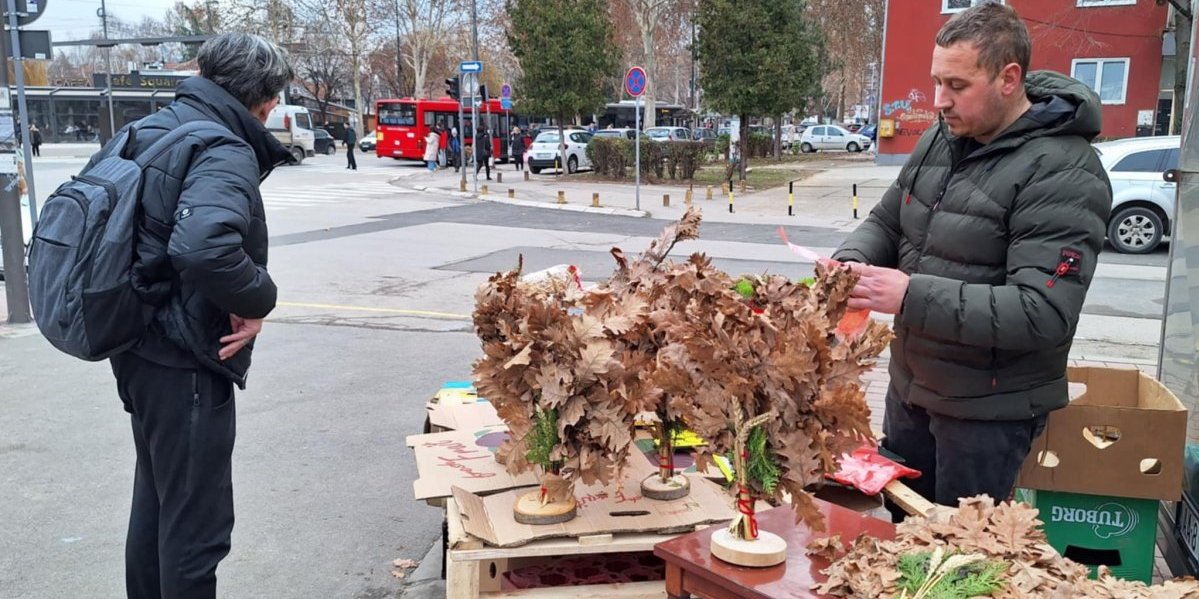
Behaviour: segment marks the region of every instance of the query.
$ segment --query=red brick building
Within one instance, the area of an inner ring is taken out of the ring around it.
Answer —
[[[1103,105],[1103,137],[1116,138],[1136,135],[1139,122],[1144,132],[1151,128],[1158,112],[1163,60],[1163,33],[1167,27],[1168,3],[1155,0],[1006,0],[1024,19],[1033,43],[1030,70],[1048,69],[1076,77],[1099,91]],[[982,0],[888,0],[884,41],[878,158],[879,164],[900,164],[910,153],[920,135],[935,121],[934,88],[930,75],[932,51],[937,30],[954,14]],[[888,119],[893,125],[893,136],[884,137]],[[1168,111],[1170,95],[1167,91],[1164,105]]]

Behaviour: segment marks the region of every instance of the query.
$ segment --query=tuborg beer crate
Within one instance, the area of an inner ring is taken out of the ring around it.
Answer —
[[[1092,578],[1096,576],[1098,565],[1107,565],[1118,578],[1151,582],[1154,564],[1158,500],[1153,500],[1037,490],[1019,489],[1016,498],[1038,508],[1050,545],[1067,558],[1089,566]]]

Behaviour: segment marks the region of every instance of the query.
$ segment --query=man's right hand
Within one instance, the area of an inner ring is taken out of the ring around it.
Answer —
[[[251,319],[243,318],[234,314],[230,314],[232,333],[220,338],[220,343],[224,344],[218,353],[219,359],[223,361],[232,357],[260,333],[264,322],[264,319]]]

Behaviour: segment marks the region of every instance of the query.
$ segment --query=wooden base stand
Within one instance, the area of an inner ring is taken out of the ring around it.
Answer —
[[[654,474],[641,481],[641,492],[643,496],[652,499],[663,501],[678,499],[687,496],[690,490],[690,483],[688,478],[681,474],[676,474],[664,483],[658,474]]]
[[[713,533],[711,540],[711,551],[712,555],[724,561],[737,565],[749,567],[767,567],[779,564],[786,560],[787,547],[785,541],[779,536],[769,532],[759,530],[757,540],[745,540],[737,538],[726,528],[722,528]]]
[[[536,525],[555,524],[572,520],[577,514],[577,502],[572,496],[565,501],[548,503],[543,506],[540,501],[540,489],[519,497],[513,508],[515,521],[523,524]]]

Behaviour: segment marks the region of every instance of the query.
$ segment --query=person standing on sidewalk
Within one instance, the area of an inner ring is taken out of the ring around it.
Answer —
[[[358,139],[356,129],[351,123],[346,129],[344,141],[347,151],[347,169],[358,170],[354,153]]]
[[[515,170],[520,171],[524,169],[525,136],[519,127],[515,127],[511,135],[510,147],[511,157],[515,165]]]
[[[40,147],[43,143],[42,132],[35,124],[31,124],[30,128],[31,144],[32,155],[40,157]]]
[[[457,127],[451,129],[448,143],[449,157],[450,164],[453,166],[455,173],[459,172],[460,164],[461,140]]]
[[[473,143],[476,163],[476,176],[481,169],[486,169],[486,179],[490,181],[490,166],[489,159],[491,155],[491,138],[485,126],[480,128],[476,135]]]
[[[1042,433],[1048,413],[1068,404],[1066,367],[1073,337],[1104,239],[1112,198],[1110,182],[1089,142],[1100,132],[1101,106],[1096,93],[1079,81],[1049,71],[1028,72],[1032,44],[1025,26],[1012,7],[988,2],[957,14],[938,32],[931,65],[939,121],[924,133],[897,179],[871,213],[832,256],[862,275],[850,298],[850,307],[895,315],[883,444],[924,474],[910,485],[926,499],[956,507],[959,498],[985,493],[997,500],[1007,500],[1033,440]]]
[[[268,235],[259,185],[275,166],[293,160],[288,150],[263,127],[283,88],[295,75],[282,49],[259,36],[228,32],[207,40],[196,55],[201,75],[182,80],[170,105],[136,123],[133,155],[139,155],[169,132],[187,123],[207,123],[148,164],[139,209],[141,215],[131,273],[132,286],[154,315],[139,345],[110,359],[120,398],[130,416],[136,460],[132,503],[125,550],[127,596],[131,599],[215,599],[217,566],[230,550],[234,517],[231,466],[235,435],[234,384],[244,390],[254,342],[277,299],[277,288],[267,270]],[[84,172],[116,151],[112,143],[94,156]]]
[[[435,125],[429,131],[424,139],[425,148],[423,157],[426,162],[427,168],[430,172],[435,172],[438,167],[438,161],[439,145],[441,137]]]

